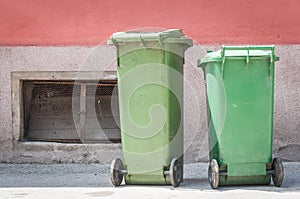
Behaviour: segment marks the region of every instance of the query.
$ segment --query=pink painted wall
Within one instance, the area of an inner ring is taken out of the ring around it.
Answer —
[[[202,44],[243,44],[247,43],[254,44],[300,44],[300,0],[183,0],[69,0],[0,0],[0,45],[93,45],[101,43],[109,37],[113,32],[148,26],[170,28],[181,28],[188,35]]]

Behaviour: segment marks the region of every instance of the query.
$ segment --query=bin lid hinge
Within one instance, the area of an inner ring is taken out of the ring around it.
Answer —
[[[246,61],[246,68],[247,70],[249,65],[250,59],[250,54],[249,56],[250,52],[250,47],[248,44],[247,48],[247,52]]]
[[[271,76],[271,73],[272,67],[274,63],[274,47],[273,47],[270,54],[270,59],[269,72],[269,76]]]
[[[222,60],[222,64],[221,68],[223,79],[224,77],[224,72],[225,58],[227,57],[223,56]]]

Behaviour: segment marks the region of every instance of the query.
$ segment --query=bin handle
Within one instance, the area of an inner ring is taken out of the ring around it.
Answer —
[[[223,45],[222,47],[221,56],[224,56],[225,54],[225,50],[249,50],[247,51],[252,50],[256,50],[271,51],[273,56],[274,54],[274,45],[264,46],[248,46],[250,45],[246,46],[225,46]]]
[[[258,50],[267,51],[271,51],[270,58],[269,74],[270,76],[271,71],[271,67],[274,61],[274,45],[264,46],[252,46],[246,45],[248,46],[224,46],[224,45],[222,46],[221,55],[223,59],[222,62],[222,69],[223,79],[224,77],[224,72],[225,58],[225,51],[228,50],[247,50],[246,63],[246,68],[248,67],[250,60],[250,50]]]
[[[146,47],[144,39],[143,39],[141,34],[139,35],[141,42],[141,44],[144,46],[142,47]]]
[[[228,50],[247,50],[247,63],[249,63],[249,56],[250,50],[256,50],[271,51],[270,58],[271,58],[271,62],[272,62],[275,60],[273,59],[274,55],[274,45],[266,46],[251,46],[247,45],[249,46],[222,46],[221,55],[223,58],[225,55],[225,51]]]
[[[141,44],[144,46],[142,47],[146,47],[145,40],[140,33],[139,38],[140,36]],[[163,46],[163,42],[161,41],[164,40],[160,37],[158,37],[158,42],[160,46]]]

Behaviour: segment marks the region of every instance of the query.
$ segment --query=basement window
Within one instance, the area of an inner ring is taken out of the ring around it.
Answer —
[[[60,142],[83,143],[120,143],[119,115],[117,91],[117,80],[101,80],[98,82],[83,81],[51,80],[42,81],[44,80],[22,80],[23,112],[23,127],[24,131],[21,140],[26,141],[49,141]]]

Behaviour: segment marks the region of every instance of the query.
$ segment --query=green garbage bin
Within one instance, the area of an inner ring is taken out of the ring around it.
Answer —
[[[198,61],[198,66],[203,69],[206,82],[206,87],[208,114],[210,158],[210,162],[208,172],[208,178],[212,188],[227,185],[262,184],[270,184],[271,175],[275,186],[281,186],[283,179],[283,168],[280,158],[272,158],[273,123],[274,73],[274,62],[280,59],[274,53],[274,46],[222,46],[222,49],[216,52],[208,52],[204,58]]]
[[[171,184],[175,187],[179,185],[183,178],[183,106],[183,75],[184,53],[192,44],[192,40],[184,36],[181,30],[174,29],[158,32],[122,32],[114,33],[108,42],[116,47],[117,56],[118,91],[120,115],[121,140],[122,144],[122,160],[118,158],[113,160],[111,164],[111,178],[112,184],[116,186],[120,185],[124,175],[126,184]]]

